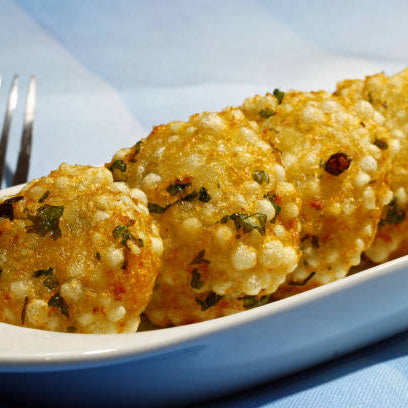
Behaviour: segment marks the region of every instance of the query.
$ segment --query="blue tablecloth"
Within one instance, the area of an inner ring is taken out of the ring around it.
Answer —
[[[109,160],[113,152],[124,146],[129,146],[148,133],[152,125],[177,119],[185,119],[194,112],[219,109],[227,105],[239,104],[244,97],[276,88],[319,89],[333,90],[337,79],[367,75],[379,71],[396,72],[408,64],[408,3],[404,1],[336,0],[253,1],[167,0],[142,1],[78,0],[61,1],[47,0],[0,0],[0,74],[3,78],[0,93],[0,117],[4,115],[5,99],[12,76],[16,73],[20,75],[20,101],[24,101],[29,75],[36,74],[38,81],[37,113],[35,123],[33,156],[30,178],[46,174],[61,162],[99,164]],[[212,402],[210,406],[233,407],[408,407],[408,334],[404,334],[352,355],[243,394]],[[16,161],[24,105],[19,103],[12,127],[8,164],[11,169]]]

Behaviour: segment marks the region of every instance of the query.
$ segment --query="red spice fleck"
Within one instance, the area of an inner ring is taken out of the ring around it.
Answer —
[[[313,208],[314,208],[318,210],[320,210],[324,207],[324,203],[321,203],[323,202],[316,200],[314,200],[309,203],[309,205]]]

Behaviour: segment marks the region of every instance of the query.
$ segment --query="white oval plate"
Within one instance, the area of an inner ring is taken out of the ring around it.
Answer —
[[[58,333],[22,328],[0,323],[0,398],[23,404],[41,404],[45,406],[84,404],[103,406],[143,406],[186,403],[214,397],[277,378],[346,353],[402,331],[408,327],[408,304],[406,292],[408,285],[408,256],[369,269],[316,289],[248,311],[210,321],[179,327],[118,335],[87,335]],[[18,187],[0,192],[1,196],[18,192]]]

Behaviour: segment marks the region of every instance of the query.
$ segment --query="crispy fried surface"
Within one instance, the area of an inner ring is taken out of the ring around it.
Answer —
[[[386,183],[386,174],[390,165],[388,150],[382,150],[373,143],[377,139],[388,141],[388,130],[381,124],[383,117],[371,109],[371,113],[364,114],[344,100],[324,92],[306,93],[292,91],[283,95],[257,96],[246,100],[242,107],[244,114],[259,124],[265,140],[270,143],[280,152],[288,180],[294,183],[301,196],[303,204],[300,217],[302,225],[300,244],[303,254],[300,264],[275,296],[282,297],[344,277],[352,266],[359,264],[362,251],[368,247],[374,238],[383,205],[392,198]]]
[[[176,122],[156,127],[146,140],[130,149],[124,149],[116,154],[109,166],[117,179],[127,180],[128,184],[142,189],[148,197],[151,212],[160,225],[164,245],[163,264],[153,298],[147,310],[148,317],[156,324],[161,325],[189,323],[229,314],[247,308],[249,303],[257,303],[256,296],[273,293],[295,267],[298,260],[299,209],[300,200],[292,184],[287,182],[284,170],[270,146],[260,139],[258,124],[246,119],[240,110],[231,108],[219,113],[206,113],[193,115],[188,122]]]
[[[162,243],[156,225],[152,222],[147,210],[144,194],[138,190],[131,190],[123,183],[114,183],[111,173],[107,169],[63,164],[47,177],[32,181],[16,196],[3,202],[0,206],[0,321],[28,327],[51,330],[90,333],[134,332],[137,328],[140,315],[148,303],[161,260]]]
[[[392,158],[392,168],[389,175],[389,182],[394,198],[390,205],[384,208],[376,238],[373,244],[365,253],[375,262],[383,262],[395,257],[407,254],[408,243],[407,239],[408,231],[408,217],[404,217],[408,207],[408,68],[394,76],[388,76],[382,73],[367,77],[363,80],[347,80],[338,84],[336,93],[348,99],[357,105],[365,105],[370,104],[385,117],[385,125],[390,131],[391,141],[386,145],[382,144],[382,148],[390,151]]]

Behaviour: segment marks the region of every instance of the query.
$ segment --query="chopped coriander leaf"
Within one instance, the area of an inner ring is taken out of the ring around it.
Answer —
[[[190,264],[191,265],[203,263],[209,264],[211,263],[209,260],[205,259],[204,260],[205,250],[201,250],[195,257]]]
[[[199,191],[199,200],[204,203],[206,203],[210,201],[212,197],[211,196],[208,192],[206,188],[205,187],[201,187]]]
[[[24,325],[25,323],[26,311],[29,300],[30,299],[26,296],[24,300],[24,302],[21,314],[21,324]]]
[[[0,218],[6,218],[13,222],[14,219],[14,214],[13,205],[14,203],[24,199],[24,197],[20,196],[16,196],[18,197],[12,197],[6,200],[2,203],[0,205]]]
[[[125,245],[127,248],[127,241],[130,240],[134,241],[139,247],[143,247],[144,244],[142,239],[134,237],[132,233],[129,230],[127,226],[121,225],[119,225],[112,231],[114,238],[121,240],[121,243]]]
[[[259,112],[259,116],[260,116],[265,119],[270,117],[276,114],[276,112],[269,108],[265,108],[260,111]]]
[[[108,168],[112,173],[115,181],[125,181],[126,179],[126,173],[127,167],[126,163],[122,160],[115,160]]]
[[[60,219],[63,214],[64,210],[64,206],[55,206],[45,205],[37,209],[36,215],[28,215],[28,219],[33,222],[33,225],[27,226],[26,231],[30,233],[36,233],[42,236],[46,236],[49,232],[51,238],[54,240],[61,237],[61,231],[59,227],[59,223]]]
[[[210,292],[207,296],[202,299],[203,298],[196,298],[196,303],[200,305],[201,309],[201,311],[205,311],[216,304],[224,297],[213,292]]]
[[[265,214],[261,213],[248,214],[242,213],[236,213],[224,216],[220,222],[224,224],[231,220],[233,221],[237,232],[238,230],[242,229],[245,234],[254,230],[259,232],[261,235],[265,235],[266,231],[266,223],[267,217]]]
[[[386,141],[379,139],[376,138],[373,143],[375,145],[382,150],[386,150],[388,147],[388,143]]]
[[[266,184],[270,182],[269,175],[263,170],[256,170],[252,175],[253,180],[255,181],[259,184],[266,183]]]
[[[47,269],[44,269],[38,270],[33,273],[33,277],[37,278],[43,276],[49,276],[53,274],[54,270],[55,269],[51,267]]]
[[[281,91],[278,89],[274,89],[273,94],[277,99],[279,104],[281,104],[284,97],[285,93]]]
[[[43,203],[49,196],[50,195],[50,191],[46,191],[43,195],[38,201],[39,203]]]
[[[181,201],[186,201],[191,202],[197,199],[199,195],[200,194],[195,191],[193,191],[193,192],[187,195],[186,196],[181,198]]]
[[[205,283],[200,280],[201,278],[201,274],[199,273],[198,268],[194,268],[196,269],[193,269],[192,274],[190,285],[192,288],[197,289],[201,289],[204,284]]]
[[[47,289],[52,290],[58,287],[59,285],[58,279],[57,279],[55,275],[50,275],[52,276],[48,276],[45,280],[44,278],[43,284]]]
[[[171,206],[171,204],[164,207],[161,206],[157,204],[153,203],[148,203],[148,209],[150,213],[164,214],[163,213]]]
[[[265,295],[260,297],[256,296],[251,296],[249,295],[242,298],[243,302],[243,306],[248,309],[260,306],[267,304],[271,300],[271,296],[269,295]]]
[[[56,293],[49,299],[48,303],[48,307],[56,307],[61,313],[67,317],[69,317],[68,305],[67,304],[63,298],[58,294],[60,293]]]
[[[191,185],[191,183],[177,183],[173,184],[170,184],[166,189],[167,192],[172,196],[174,196],[181,192],[187,187]]]
[[[331,155],[329,158],[325,163],[324,167],[325,171],[332,175],[337,176],[341,174],[348,169],[352,160],[348,157],[346,153],[341,152]]]
[[[310,241],[312,245],[314,248],[319,249],[320,245],[318,236],[307,234],[303,236],[300,241],[303,242],[310,239]]]
[[[139,141],[135,144],[134,148],[135,150],[134,154],[135,152],[135,155],[139,153],[141,149],[143,142],[144,141]]]
[[[317,272],[313,272],[302,281],[300,282],[293,281],[289,282],[289,285],[302,286],[306,284],[307,282],[311,280],[316,273]]]
[[[404,221],[406,214],[405,210],[404,210],[398,205],[396,196],[391,201],[386,207],[387,209],[385,218],[381,219],[379,226],[381,227],[388,224],[389,225],[396,225],[401,223]]]
[[[281,207],[278,204],[278,197],[275,193],[271,192],[268,192],[265,196],[264,194],[264,198],[266,198],[270,201],[273,206],[275,210],[275,217],[271,221],[273,222],[277,216],[278,216],[281,211]]]

